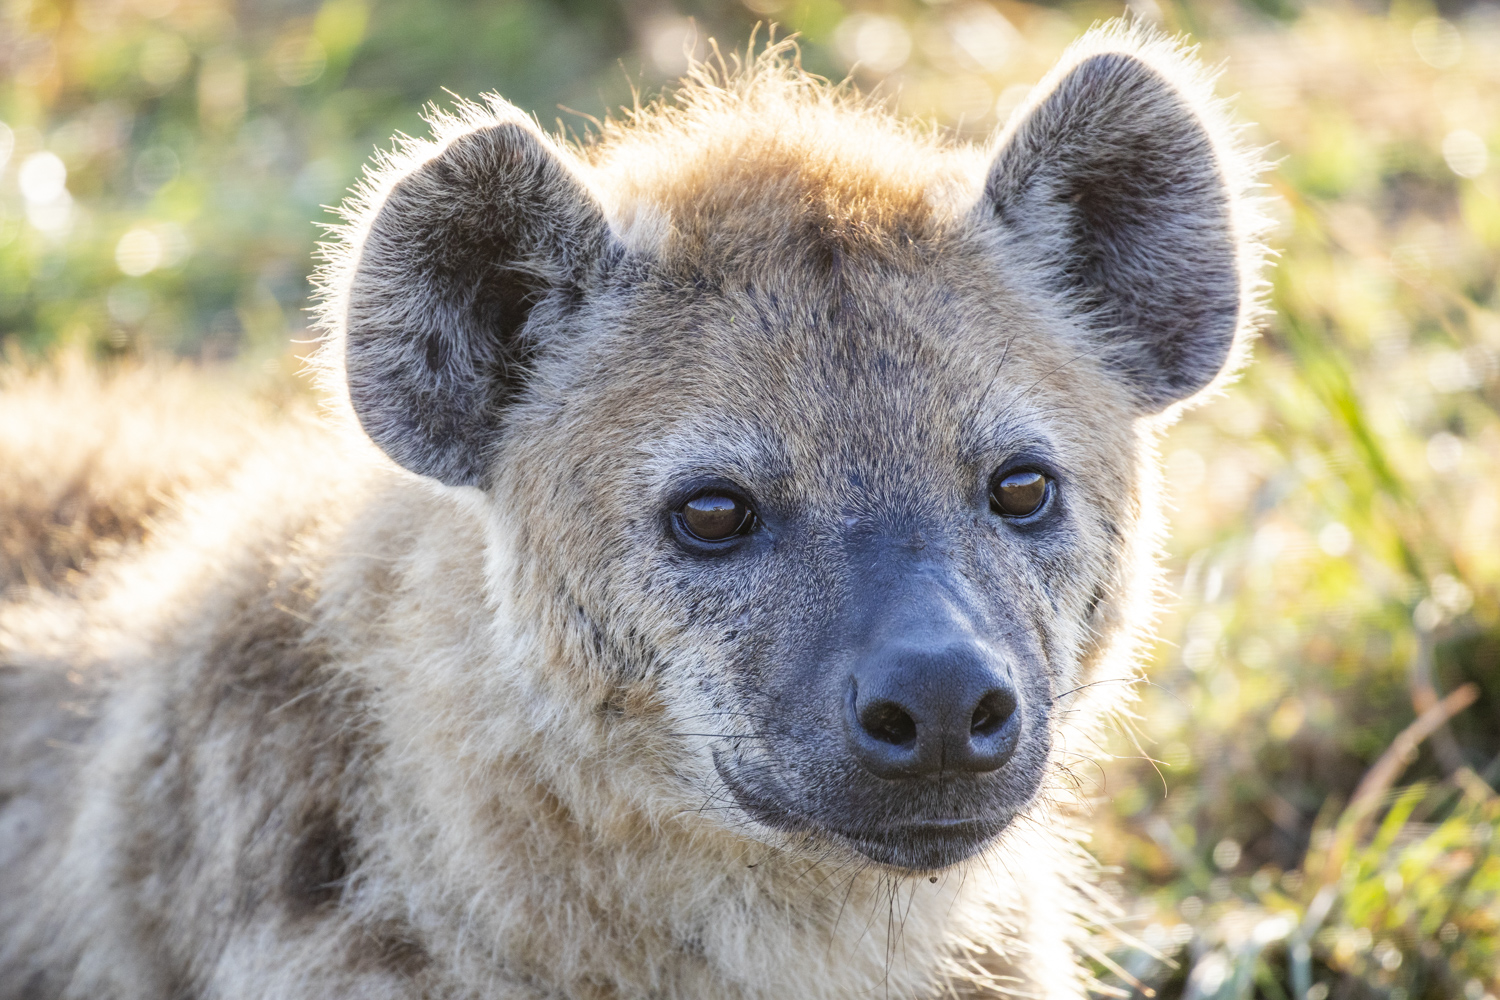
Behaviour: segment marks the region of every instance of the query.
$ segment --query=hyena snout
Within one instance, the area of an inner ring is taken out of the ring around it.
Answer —
[[[880,778],[899,779],[958,772],[981,773],[1000,769],[1014,754],[1022,727],[1022,710],[1013,684],[995,654],[970,635],[952,634],[937,636],[904,637],[887,642],[855,664],[847,691],[844,715],[845,736],[850,752],[863,768]]]

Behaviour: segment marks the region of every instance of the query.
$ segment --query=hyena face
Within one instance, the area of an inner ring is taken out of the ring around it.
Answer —
[[[914,869],[937,869],[976,852],[1032,799],[1045,772],[1053,697],[1074,685],[1094,595],[1106,585],[1132,464],[1123,400],[1099,397],[1079,413],[1089,363],[1075,346],[1038,341],[1045,329],[977,241],[969,247],[933,229],[931,247],[939,263],[916,275],[860,269],[879,247],[843,246],[838,276],[810,260],[768,290],[752,269],[705,295],[701,281],[659,276],[629,294],[630,304],[575,364],[606,374],[599,389],[582,392],[570,377],[537,399],[539,420],[512,426],[548,454],[574,456],[567,478],[538,454],[500,477],[507,507],[548,511],[555,535],[529,543],[528,562],[549,567],[549,591],[566,593],[590,623],[617,621],[609,636],[623,663],[659,676],[673,728],[700,757],[696,770],[724,792],[711,801],[782,832],[835,838],[879,862]],[[550,552],[585,550],[609,555],[564,567]],[[600,451],[595,436],[618,444]]]
[[[581,164],[504,106],[447,124],[444,144],[417,149],[371,193],[342,306],[350,396],[366,431],[401,465],[452,486],[480,486],[490,497],[514,555],[517,605],[537,633],[558,638],[547,668],[648,685],[660,707],[664,765],[738,825],[844,847],[901,870],[937,870],[981,851],[1037,794],[1047,775],[1059,697],[1085,681],[1089,656],[1111,626],[1099,606],[1134,584],[1125,544],[1140,520],[1139,421],[1202,389],[1226,366],[1246,307],[1239,214],[1214,127],[1137,44],[1104,37],[1063,67],[989,162],[914,140],[881,119],[798,94],[806,86],[766,72],[732,92],[715,91],[650,141],[663,148],[654,160],[627,136]]]
[[[650,637],[672,676],[679,727],[696,734],[728,796],[745,814],[773,828],[835,837],[877,861],[914,869],[940,868],[977,850],[1034,796],[1045,771],[1053,696],[1073,683],[1092,595],[1106,580],[1110,533],[1128,465],[1100,484],[1101,461],[1076,443],[1082,423],[1036,364],[1036,349],[1005,355],[1005,341],[1036,332],[1018,313],[954,290],[964,282],[897,285],[874,275],[844,303],[808,288],[806,316],[783,315],[752,287],[737,291],[723,318],[705,322],[650,375],[651,394],[677,396],[678,416],[617,472],[631,488],[605,517],[638,526],[620,542],[644,587],[630,598],[647,621],[668,624]],[[978,320],[990,337],[982,347],[964,326]],[[1122,436],[1097,427],[1098,437],[1129,453]],[[1053,368],[1069,361],[1042,351]]]

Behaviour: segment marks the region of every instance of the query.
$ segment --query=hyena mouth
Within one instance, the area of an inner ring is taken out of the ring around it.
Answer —
[[[864,856],[882,865],[915,873],[936,872],[968,860],[984,851],[1010,823],[1010,816],[999,818],[978,818],[897,825],[855,833],[834,831],[835,837],[853,847]]]
[[[1008,808],[991,815],[921,816],[893,820],[885,809],[868,823],[850,822],[850,818],[832,820],[816,815],[816,810],[787,804],[772,795],[752,788],[725,761],[716,757],[716,771],[742,811],[756,823],[786,834],[841,845],[880,865],[910,873],[928,873],[945,869],[981,854],[1008,827],[1015,814]]]

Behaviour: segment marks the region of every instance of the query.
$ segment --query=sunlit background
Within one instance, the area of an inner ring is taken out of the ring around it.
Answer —
[[[1265,189],[1279,223],[1269,328],[1243,381],[1174,430],[1163,451],[1176,510],[1168,564],[1174,597],[1151,658],[1133,735],[1123,727],[1109,748],[1118,759],[1077,770],[1098,800],[1091,847],[1100,864],[1098,950],[1092,958],[1102,996],[1493,1000],[1500,989],[1500,685],[1500,301],[1495,279],[1500,230],[1500,7],[1485,4],[1301,5],[1296,0],[1138,1],[1133,15],[1192,35],[1276,164]],[[396,131],[421,132],[420,106],[493,90],[578,138],[637,91],[649,99],[714,38],[741,49],[758,21],[800,33],[804,65],[973,138],[991,132],[1079,31],[1122,8],[1087,4],[802,0],[276,0],[237,6],[225,0],[2,0],[0,51],[0,336],[11,371],[87,360],[106,369],[187,358],[202,372],[241,372],[174,410],[229,427],[227,393],[281,402],[296,396],[316,227],[374,149]],[[79,505],[49,513],[63,538]],[[76,573],[92,555],[81,549],[62,560]]]

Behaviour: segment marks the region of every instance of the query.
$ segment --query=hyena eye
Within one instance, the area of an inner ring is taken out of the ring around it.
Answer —
[[[1046,501],[1052,480],[1045,475],[1034,470],[1020,470],[998,474],[992,483],[990,498],[991,508],[996,514],[1011,518],[1023,518],[1036,513]]]
[[[678,520],[687,533],[699,541],[720,542],[748,533],[754,527],[754,515],[748,504],[740,498],[717,492],[708,492],[699,495],[686,502],[678,511]]]

